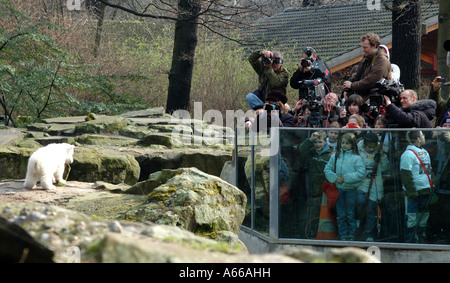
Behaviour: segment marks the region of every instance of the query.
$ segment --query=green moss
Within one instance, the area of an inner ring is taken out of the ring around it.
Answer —
[[[224,242],[219,242],[209,243],[198,241],[187,241],[177,238],[171,237],[167,237],[162,240],[168,243],[176,243],[186,247],[198,250],[205,251],[217,252],[229,254],[238,254],[242,252],[241,247],[237,244],[232,244]]]

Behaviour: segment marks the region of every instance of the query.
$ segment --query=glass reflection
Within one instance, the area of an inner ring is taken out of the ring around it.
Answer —
[[[385,130],[367,129],[359,130],[335,128],[317,129],[279,129],[278,175],[277,186],[279,191],[277,236],[282,238],[329,240],[345,240],[439,244],[450,244],[450,185],[449,153],[450,147],[450,131],[446,129],[415,130]],[[247,154],[247,159],[242,161],[247,182],[246,193],[249,198],[254,200],[254,206],[247,209],[249,213],[243,225],[268,235],[270,215],[268,193],[269,187],[269,157],[261,157],[261,149],[253,151],[253,160],[254,194],[252,199],[251,180],[251,154]],[[254,220],[252,227],[251,216]]]

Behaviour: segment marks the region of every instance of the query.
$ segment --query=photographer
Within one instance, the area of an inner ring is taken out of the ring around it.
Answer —
[[[390,75],[391,65],[387,56],[386,52],[379,50],[378,48],[381,42],[379,37],[371,32],[361,37],[361,45],[364,55],[359,64],[357,74],[344,82],[343,87],[346,92],[351,91],[362,96],[363,100],[366,101],[370,95],[370,90],[375,87],[376,82],[383,78],[389,80]]]
[[[246,98],[249,107],[255,110],[265,103],[264,102],[268,93],[274,90],[280,91],[285,94],[289,78],[289,74],[286,68],[283,67],[283,58],[280,52],[274,51],[275,52],[267,51],[256,51],[251,54],[248,59],[253,68],[258,75],[258,89],[253,92],[248,94]]]
[[[443,98],[441,94],[441,87],[442,83],[446,81],[446,79],[439,76],[438,76],[431,82],[430,87],[429,99],[435,100],[437,104],[436,113],[436,119],[434,122],[434,126],[442,126],[442,124],[447,121],[444,121],[443,118],[445,113],[450,106],[448,106],[449,102],[450,101],[448,97],[447,98]]]
[[[295,117],[288,112],[285,105],[287,102],[287,98],[285,94],[279,91],[274,90],[270,92],[267,96],[266,103],[260,106],[262,108],[256,109],[257,118],[256,116],[256,124],[253,118],[246,122],[245,126],[246,130],[251,128],[254,131],[258,131],[263,129],[261,125],[266,125],[268,131],[271,126],[286,127],[293,127],[296,123]]]
[[[299,64],[298,63],[298,68],[291,78],[290,81],[290,86],[295,89],[299,89],[299,99],[303,99],[307,97],[308,93],[308,89],[303,83],[304,80],[309,80],[317,78],[321,78],[323,80],[327,87],[326,91],[323,95],[327,94],[331,89],[331,73],[329,68],[320,59],[317,55],[315,51],[312,47],[306,47],[303,51],[302,57]],[[323,74],[315,73],[316,71],[311,69],[313,62],[318,61],[322,63],[326,70]]]
[[[408,89],[400,94],[400,108],[393,104],[388,96],[384,95],[384,105],[386,112],[386,117],[389,125],[398,125],[398,128],[432,128],[432,124],[431,120],[435,117],[436,102],[430,99],[417,101],[417,94],[414,90]]]

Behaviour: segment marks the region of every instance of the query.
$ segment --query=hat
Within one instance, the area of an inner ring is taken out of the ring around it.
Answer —
[[[385,45],[380,45],[379,48],[382,48],[385,52],[387,55],[389,61],[390,59],[390,55],[388,47]]]
[[[269,92],[266,98],[266,101],[270,101],[269,100],[276,102],[281,101],[283,104],[287,103],[287,96],[283,93],[279,91],[276,90],[272,90],[274,91]]]
[[[307,47],[303,49],[303,53],[308,55],[309,56],[313,55],[314,54],[315,56],[316,52],[313,48],[308,46],[309,47]]]

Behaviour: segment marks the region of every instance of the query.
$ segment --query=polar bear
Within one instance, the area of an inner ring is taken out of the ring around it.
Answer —
[[[32,154],[28,161],[27,173],[24,185],[25,188],[31,189],[35,188],[37,182],[40,180],[42,189],[48,190],[57,188],[53,184],[54,180],[58,183],[67,184],[63,177],[65,166],[65,164],[69,164],[73,163],[74,146],[66,143],[61,143],[59,144],[50,144],[37,150],[37,151]]]

